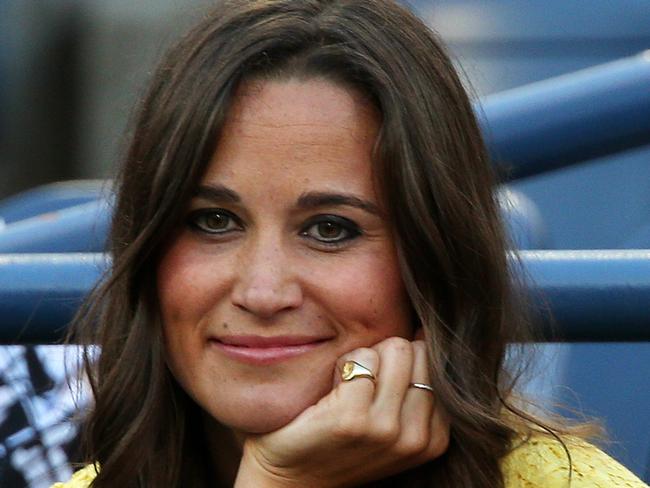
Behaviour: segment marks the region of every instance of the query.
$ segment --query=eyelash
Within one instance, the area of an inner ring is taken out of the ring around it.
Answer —
[[[307,238],[314,239],[320,245],[326,246],[334,248],[340,247],[360,236],[362,232],[358,225],[352,221],[346,218],[337,215],[323,214],[314,217],[308,221],[300,232],[300,236]],[[346,236],[332,240],[320,239],[309,235],[309,230],[321,224],[333,224],[339,228]]]
[[[349,241],[353,240],[363,233],[357,224],[350,220],[340,216],[328,214],[322,214],[311,218],[302,228],[299,233],[299,236],[316,241],[318,245],[333,248],[341,247]],[[231,232],[244,230],[244,226],[240,219],[232,213],[223,209],[201,209],[190,212],[187,219],[188,224],[193,230],[213,236],[223,236]],[[331,224],[338,228],[343,237],[339,237],[329,240],[326,238],[319,238],[310,234],[311,230],[322,224]],[[210,229],[206,224],[205,219],[209,217],[214,217],[219,216],[227,219],[225,228],[221,230]],[[232,224],[236,225],[233,229]]]

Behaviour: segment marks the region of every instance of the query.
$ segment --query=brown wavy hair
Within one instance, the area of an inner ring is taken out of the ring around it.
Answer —
[[[74,331],[75,339],[102,346],[98,360],[87,354],[85,363],[96,402],[87,419],[85,443],[87,459],[102,465],[93,487],[127,487],[216,486],[196,405],[179,386],[166,365],[155,282],[157,263],[170,236],[183,220],[185,208],[214,151],[237,88],[243,80],[322,78],[360,92],[376,106],[382,118],[374,153],[373,173],[389,213],[402,272],[418,325],[423,327],[429,350],[432,384],[440,402],[451,418],[451,438],[447,452],[437,460],[384,481],[391,486],[490,487],[504,486],[499,463],[522,425],[538,421],[512,404],[516,375],[506,364],[506,345],[526,339],[525,322],[515,302],[506,254],[506,244],[495,199],[493,175],[468,96],[438,38],[412,13],[390,0],[226,0],[165,55],[135,118],[132,140],[115,186],[117,195],[109,246],[114,261],[110,272],[80,312]],[[223,486],[233,481],[224,475]]]

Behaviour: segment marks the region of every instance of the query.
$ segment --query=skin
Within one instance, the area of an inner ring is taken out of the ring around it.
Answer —
[[[415,341],[409,304],[401,278],[391,230],[372,180],[371,155],[380,124],[377,112],[356,93],[324,80],[290,80],[245,83],[239,90],[216,151],[188,210],[187,225],[177,233],[165,252],[158,269],[157,281],[169,367],[177,380],[211,418],[235,432],[243,442],[243,456],[237,480],[237,486],[305,486],[342,486],[380,477],[431,458],[446,448],[447,429],[430,393],[408,388],[409,382],[427,382],[426,356],[423,343]],[[268,337],[304,335],[320,339],[318,344],[302,354],[261,364],[231,357],[218,345],[221,339],[241,335]],[[338,373],[344,359],[356,358],[378,375],[377,383],[362,378],[341,384]],[[359,422],[358,411],[375,412],[371,422]],[[348,468],[338,457],[349,448],[351,464]],[[369,458],[359,469],[360,456]]]

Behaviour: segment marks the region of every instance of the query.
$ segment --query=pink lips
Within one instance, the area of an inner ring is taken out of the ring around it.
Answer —
[[[224,336],[210,339],[210,344],[228,356],[247,363],[263,365],[286,360],[308,352],[322,345],[328,339],[321,337],[299,336],[278,336],[268,337],[248,335]]]

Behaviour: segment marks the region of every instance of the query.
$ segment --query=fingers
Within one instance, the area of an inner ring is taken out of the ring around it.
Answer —
[[[410,387],[406,392],[401,412],[402,437],[399,448],[406,454],[419,454],[426,450],[429,444],[430,438],[433,434],[432,425],[432,418],[434,414],[435,398],[431,391]],[[430,384],[426,347],[423,341],[414,341],[413,346],[413,368],[410,383]]]
[[[419,464],[437,458],[445,452],[449,444],[450,432],[450,422],[442,403],[438,400],[435,392],[411,387],[407,392],[402,413],[402,422],[404,435],[402,441],[402,451],[415,454],[414,463]],[[431,384],[430,372],[425,341],[417,340],[413,343],[414,353],[414,365],[411,383]]]
[[[404,398],[412,376],[413,360],[413,350],[412,343],[404,338],[392,337],[381,342],[374,347],[379,354],[381,372],[378,377],[375,403],[382,413],[386,413],[398,420]]]
[[[369,415],[372,420],[369,436],[380,445],[391,446],[401,438],[401,412],[404,399],[410,380],[412,372],[413,352],[411,343],[405,339],[397,337],[391,337],[372,347],[378,352],[380,364],[380,372],[378,376],[374,401],[370,408]]]
[[[372,408],[375,415],[386,425],[392,422],[397,426],[399,434],[396,438],[393,450],[405,465],[415,466],[438,457],[446,451],[449,441],[449,420],[440,402],[436,402],[435,392],[409,386],[414,383],[430,385],[430,371],[425,341],[419,340],[411,342],[397,338],[391,338],[375,346],[379,353],[381,373],[378,377],[375,401]]]
[[[412,383],[430,384],[429,370],[426,345],[421,339],[411,342],[403,338],[391,337],[370,348],[363,348],[352,351],[339,359],[334,375],[338,400],[342,407],[338,425],[344,434],[352,436],[359,435],[373,440],[373,446],[383,445],[390,448],[403,467],[407,465],[414,466],[438,457],[446,451],[449,441],[449,420],[435,394],[427,390],[410,387]],[[344,363],[351,360],[357,362],[373,372],[376,382],[366,378],[355,378],[349,381],[341,381],[340,377]],[[354,414],[346,420],[347,413]],[[368,412],[364,416],[359,412]]]

